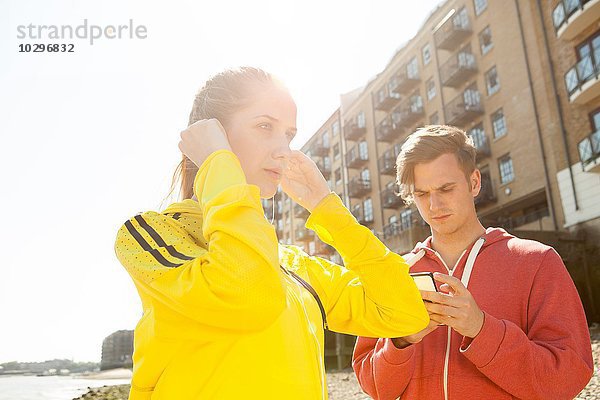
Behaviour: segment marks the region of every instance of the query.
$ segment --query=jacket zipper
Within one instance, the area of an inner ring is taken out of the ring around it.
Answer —
[[[323,305],[318,295],[312,286],[298,275],[291,271],[286,269],[282,266],[280,266],[283,271],[287,274],[293,278],[302,286],[309,291],[316,301],[319,307],[322,316],[323,326],[324,330],[328,330],[328,325],[326,317],[326,313]]]

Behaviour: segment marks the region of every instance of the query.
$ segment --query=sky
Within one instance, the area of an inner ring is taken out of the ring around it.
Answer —
[[[289,88],[298,106],[298,134],[291,147],[299,148],[339,106],[339,95],[364,85],[385,67],[397,49],[413,37],[440,0],[403,1],[393,0],[296,1],[270,0],[237,1],[177,0],[166,2],[148,1],[0,0],[0,210],[4,211],[0,221],[0,362],[65,358],[80,361],[100,361],[102,339],[118,329],[133,329],[141,314],[141,304],[132,281],[115,257],[113,245],[118,228],[130,217],[142,211],[162,209],[174,169],[181,158],[177,146],[180,130],[185,130],[194,95],[206,79],[225,68],[248,65],[264,68],[278,76]],[[89,38],[57,39],[18,38],[18,26],[81,26],[87,18],[88,26],[124,25],[145,26],[146,38],[98,39],[91,44]],[[73,53],[19,53],[19,44],[62,43],[74,44]]]

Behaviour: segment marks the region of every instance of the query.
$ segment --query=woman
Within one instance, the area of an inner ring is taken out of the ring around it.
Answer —
[[[135,330],[134,370],[130,399],[233,399],[244,398],[327,399],[323,357],[324,326],[338,332],[371,337],[396,337],[415,333],[427,326],[429,319],[418,291],[408,274],[408,267],[401,257],[391,252],[366,228],[357,223],[336,194],[331,192],[315,164],[304,154],[290,150],[289,145],[296,131],[296,107],[288,91],[269,74],[254,68],[241,68],[223,72],[210,79],[196,96],[188,127],[181,135],[179,147],[184,156],[180,167],[183,201],[171,205],[163,213],[147,212],[128,220],[119,231],[115,245],[117,256],[132,277],[141,298],[144,313]],[[320,239],[336,248],[344,260],[345,268],[323,259],[309,256],[297,247],[278,245],[274,229],[265,218],[260,199],[273,197],[280,183],[290,197],[311,212],[306,225],[317,233]]]

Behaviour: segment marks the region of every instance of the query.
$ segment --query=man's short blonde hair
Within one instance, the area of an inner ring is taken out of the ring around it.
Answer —
[[[443,154],[455,154],[470,187],[469,177],[476,168],[476,150],[471,137],[457,127],[445,125],[429,125],[419,129],[408,136],[397,159],[397,182],[400,187],[400,195],[407,205],[414,201],[414,169],[416,165],[433,161]]]

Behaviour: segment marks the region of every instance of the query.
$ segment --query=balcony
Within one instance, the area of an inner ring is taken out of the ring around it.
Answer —
[[[579,155],[582,163],[583,168],[585,172],[600,172],[600,130],[597,130],[589,135],[578,144]]]
[[[390,82],[396,80],[396,77],[394,76],[391,81],[387,83],[376,92],[374,96],[374,108],[381,111],[388,111],[398,102],[400,98],[400,94],[396,92],[390,90],[390,86],[397,87],[395,82],[392,86]]]
[[[308,241],[312,240],[315,236],[314,232],[311,230],[303,228],[300,228],[295,231],[295,240],[298,241]]]
[[[356,141],[362,137],[366,132],[366,127],[364,124],[360,124],[355,121],[346,121],[344,128],[344,138],[348,140]]]
[[[377,126],[376,131],[376,137],[378,141],[385,142],[392,142],[401,134],[402,130],[398,125],[393,122],[391,116],[388,116]]]
[[[298,204],[295,204],[294,207],[294,216],[297,218],[301,218],[303,219],[308,217],[309,216],[309,212],[305,208]]]
[[[349,197],[354,198],[360,198],[371,192],[371,187],[370,180],[363,180],[360,176],[356,176],[349,181],[348,186],[348,193]]]
[[[408,63],[401,66],[398,72],[395,77],[390,80],[390,84],[389,91],[400,94],[405,93],[411,90],[419,84],[421,80],[418,69],[416,68],[410,68]]]
[[[449,13],[446,17],[434,31],[434,39],[437,49],[454,50],[466,38],[471,35],[472,31],[466,9],[464,7],[456,13]]]
[[[368,153],[366,145],[366,142],[360,142],[365,144],[363,152],[360,149],[360,143],[356,145],[351,149],[350,149],[346,155],[346,163],[348,168],[359,168],[367,163],[368,163]]]
[[[401,197],[397,195],[394,187],[384,189],[381,193],[381,199],[383,208],[392,209],[396,209],[402,206],[404,203]]]
[[[566,87],[569,97],[569,102],[577,104],[584,104],[600,95],[600,47],[591,50],[593,51],[582,59],[569,70],[565,75],[565,81]]]
[[[558,39],[572,40],[586,28],[596,23],[600,14],[600,0],[561,0],[554,9],[552,15],[553,22],[556,32]]]
[[[329,179],[331,175],[331,165],[329,164],[326,165],[324,162],[317,161],[316,164],[318,168],[322,174],[325,178],[325,179]]]
[[[447,125],[454,125],[458,126],[463,125],[478,116],[484,113],[483,105],[481,103],[481,96],[475,85],[471,85],[469,88],[449,102],[444,108],[445,117]]]
[[[471,46],[469,45],[464,47],[442,64],[440,68],[440,77],[442,85],[455,88],[460,86],[463,84],[472,76],[477,72],[477,67],[475,58],[471,51]]]
[[[489,141],[487,137],[488,136],[482,136],[475,142],[476,154],[478,160],[488,157],[491,155],[491,151]]]
[[[384,239],[387,240],[402,235],[403,233],[408,234],[411,236],[415,236],[415,233],[420,232],[428,226],[424,221],[418,214],[419,213],[414,211],[409,214],[411,218],[397,220],[386,225],[383,228]],[[420,236],[427,237],[429,232],[425,232],[425,235],[421,234]]]
[[[374,221],[373,215],[372,212],[367,215],[366,216],[363,209],[361,206],[357,206],[353,208],[351,212],[359,223],[363,225],[371,225]]]
[[[326,143],[321,140],[317,140],[311,145],[310,150],[311,154],[321,157],[328,156],[330,147],[329,143]]]
[[[408,99],[393,110],[391,115],[393,123],[400,128],[410,128],[413,124],[424,116],[423,102],[421,97],[419,94],[415,94]]]
[[[398,144],[392,148],[384,152],[382,156],[378,160],[379,173],[383,175],[387,175],[396,176],[396,163],[397,157],[402,147]]]
[[[489,171],[481,171],[481,189],[477,197],[475,197],[474,202],[477,207],[481,207],[496,202],[496,197]]]

